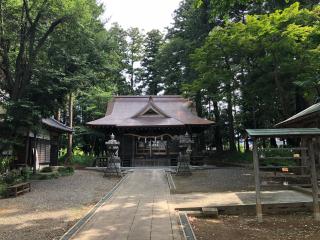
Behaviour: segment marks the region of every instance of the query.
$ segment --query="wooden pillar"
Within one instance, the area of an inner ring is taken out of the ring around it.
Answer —
[[[303,149],[302,151],[301,149],[301,165],[303,166],[307,166],[309,165],[308,162],[309,164],[307,157],[307,151]],[[306,138],[302,138],[301,140],[301,144],[300,147],[303,148],[308,148],[308,143]],[[299,173],[303,175],[307,174],[307,172],[308,170],[304,167],[302,169],[301,167],[301,172]]]
[[[29,132],[28,130],[26,138],[25,151],[25,166],[27,166],[29,161],[29,154],[30,156],[29,152],[30,146],[30,141]]]
[[[262,222],[262,208],[261,201],[260,184],[259,165],[258,151],[257,144],[257,138],[254,138],[253,141],[253,158],[254,172],[255,180],[256,198],[256,210],[257,218],[258,222]]]
[[[134,167],[135,165],[135,155],[136,141],[135,142],[136,138],[135,136],[131,136],[132,140],[132,150],[131,163],[131,167]]]
[[[315,138],[313,138],[309,140],[309,155],[311,171],[311,182],[312,186],[313,204],[314,218],[316,221],[320,221],[319,198],[318,200],[318,189],[317,176],[315,160],[315,153],[314,148],[315,142]]]

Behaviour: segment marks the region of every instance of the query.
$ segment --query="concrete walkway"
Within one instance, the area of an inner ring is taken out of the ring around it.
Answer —
[[[170,193],[164,170],[159,169],[141,170],[135,170],[131,173],[114,194],[109,201],[99,208],[93,217],[74,235],[72,239],[83,240],[99,239],[122,240],[126,239],[131,240],[181,240],[177,216],[175,212],[170,205]]]
[[[176,194],[172,196],[171,207],[175,209],[184,208],[210,207],[219,206],[249,205],[253,205],[256,203],[255,196],[255,192],[251,191],[245,192],[233,192],[211,193],[198,193],[180,194]],[[275,191],[261,191],[262,204],[289,203],[307,203],[312,202],[312,197],[303,193],[298,192],[291,190],[279,190]]]

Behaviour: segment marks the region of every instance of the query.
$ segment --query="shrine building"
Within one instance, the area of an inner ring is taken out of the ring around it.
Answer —
[[[119,155],[122,161],[122,166],[166,166],[175,165],[179,150],[179,143],[178,139],[179,135],[183,135],[187,132],[195,140],[197,140],[198,135],[213,124],[214,122],[201,118],[197,116],[193,102],[180,96],[166,95],[168,96],[116,96],[108,103],[106,115],[102,118],[86,123],[90,126],[99,129],[105,133],[107,138],[112,132],[120,142],[120,146]]]

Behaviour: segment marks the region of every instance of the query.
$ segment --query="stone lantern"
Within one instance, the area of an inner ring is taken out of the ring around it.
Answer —
[[[179,153],[177,169],[177,175],[191,175],[190,164],[190,156],[192,151],[191,144],[195,143],[194,142],[191,138],[187,131],[186,134],[179,137],[179,147],[181,151]]]
[[[112,174],[121,175],[121,160],[118,154],[120,143],[119,141],[115,140],[115,137],[113,133],[112,133],[110,137],[110,140],[105,143],[107,148],[108,158],[108,164],[105,172],[105,176],[107,174]]]

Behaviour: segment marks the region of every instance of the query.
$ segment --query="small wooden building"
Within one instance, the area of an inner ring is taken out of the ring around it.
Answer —
[[[90,126],[101,129],[107,136],[113,133],[120,142],[120,150],[119,154],[122,160],[123,166],[153,166],[174,165],[179,151],[178,144],[178,136],[187,132],[191,135],[193,139],[197,139],[197,134],[201,133],[204,129],[213,124],[213,122],[197,116],[194,106],[192,102],[180,96],[116,96],[108,103],[107,110],[105,117],[86,123]]]
[[[276,127],[287,128],[320,128],[320,103],[317,103],[302,111],[283,121],[277,124]],[[315,146],[316,164],[320,166],[320,139],[318,136],[316,141]],[[302,138],[301,142],[301,146],[306,146],[306,143],[305,143]]]
[[[41,165],[49,165],[54,166],[58,165],[59,138],[60,134],[72,133],[73,129],[56,120],[52,118],[46,118],[42,120],[42,127],[40,131],[36,134],[36,138],[34,137],[34,133],[30,132],[26,135],[25,141],[25,145],[21,147],[20,151],[18,151],[18,155],[16,160],[14,163],[15,166],[34,166],[32,161],[36,160],[36,164],[38,169]]]

